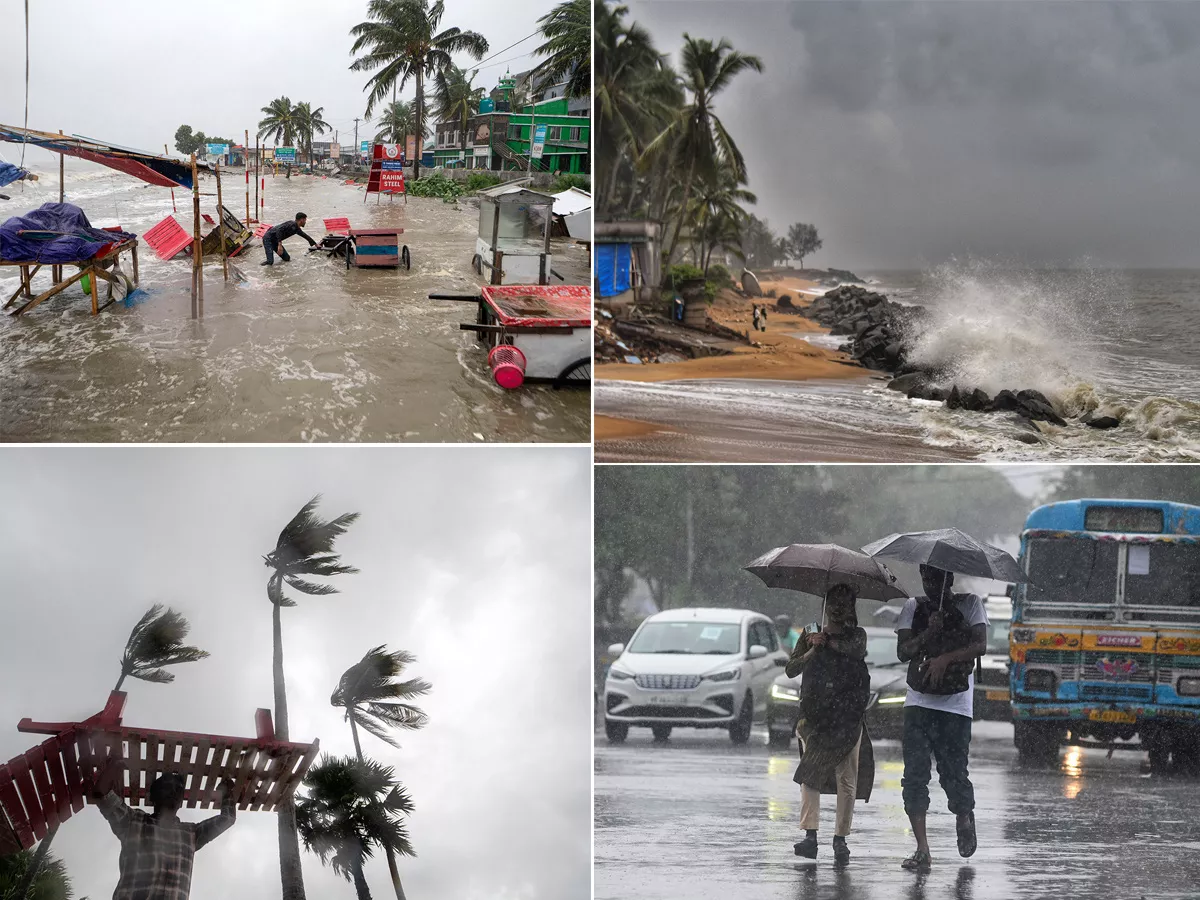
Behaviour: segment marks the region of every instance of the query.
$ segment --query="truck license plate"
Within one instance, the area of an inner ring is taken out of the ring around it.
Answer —
[[[1117,710],[1091,710],[1089,713],[1089,719],[1093,721],[1115,723],[1119,723],[1136,724],[1136,718],[1133,713]]]
[[[986,699],[990,701],[1005,701],[1009,699],[1009,690],[986,690]]]

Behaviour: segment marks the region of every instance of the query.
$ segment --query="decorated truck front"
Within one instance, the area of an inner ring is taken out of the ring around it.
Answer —
[[[1016,587],[1010,639],[1010,680],[1015,744],[1023,763],[1053,763],[1062,744],[1147,750],[1152,771],[1200,768],[1200,507],[1161,501],[1079,500],[1043,505],[1029,514],[1021,540],[1020,561],[1032,583]]]

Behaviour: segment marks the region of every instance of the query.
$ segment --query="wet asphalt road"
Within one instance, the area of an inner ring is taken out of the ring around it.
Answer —
[[[799,828],[800,790],[792,780],[796,751],[769,751],[764,732],[756,730],[749,747],[733,748],[725,732],[678,729],[665,745],[654,745],[647,729],[633,729],[624,746],[610,746],[598,730],[595,757],[595,900],[752,900],[759,897],[774,900],[987,900],[991,898],[1200,898],[1200,782],[1149,778],[1142,753],[1065,749],[1058,770],[1026,771],[1018,767],[1009,725],[975,722],[970,772],[975,786],[979,850],[969,861],[957,855],[954,824],[934,775],[929,825],[934,870],[925,877],[902,871],[898,864],[915,847],[901,801],[901,748],[897,741],[875,741],[876,779],[871,803],[858,803],[849,844],[854,858],[844,871],[834,870],[831,849],[834,797],[823,797],[819,856],[815,863],[795,856],[792,844],[804,836]]]

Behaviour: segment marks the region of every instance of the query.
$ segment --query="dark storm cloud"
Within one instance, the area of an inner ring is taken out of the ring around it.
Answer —
[[[1048,263],[1090,260],[1104,265],[1197,265],[1195,210],[1200,203],[1200,126],[1194,103],[1200,92],[1200,3],[1019,2],[988,0],[916,3],[896,1],[818,0],[791,4],[636,3],[631,8],[665,50],[676,52],[682,34],[729,38],[739,50],[760,55],[767,65],[764,76],[743,76],[717,107],[750,163],[751,187],[762,198],[757,211],[780,230],[791,221],[815,221],[826,238],[817,264],[875,267],[929,264],[960,254]]]
[[[434,691],[418,703],[431,715],[427,729],[399,735],[399,751],[364,734],[363,751],[395,769],[416,802],[410,832],[419,857],[399,863],[408,897],[465,900],[584,900],[590,893],[590,467],[587,449],[11,449],[2,453],[0,537],[0,761],[23,752],[41,740],[14,728],[24,715],[44,721],[78,720],[99,710],[116,680],[118,659],[129,629],[154,600],[184,611],[194,626],[189,640],[212,653],[210,659],[179,667],[170,686],[127,680],[127,725],[233,735],[252,735],[256,707],[272,707],[270,608],[263,557],[290,516],[316,491],[324,491],[321,513],[362,512],[337,548],[361,573],[338,579],[341,594],[306,598],[283,612],[284,655],[292,740],[319,739],[324,752],[353,754],[349,728],[328,700],[340,674],[376,644],[412,651],[418,660],[408,674],[432,681]],[[197,855],[193,900],[278,897],[280,881],[274,816],[246,811],[231,832]],[[76,896],[108,897],[116,884],[118,844],[97,812],[89,807],[65,823],[53,846],[73,877]],[[354,888],[305,853],[304,870],[309,898],[352,897]],[[393,896],[387,868],[377,857],[365,871],[375,898]]]

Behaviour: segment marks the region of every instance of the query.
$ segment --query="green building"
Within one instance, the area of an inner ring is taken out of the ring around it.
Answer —
[[[481,101],[479,111],[469,119],[464,132],[461,121],[440,122],[435,127],[434,166],[492,170],[529,170],[532,132],[538,126],[547,125],[542,157],[532,161],[533,171],[590,174],[590,98],[567,99],[561,84],[540,91],[540,99],[521,104],[519,113],[512,111],[515,97],[519,96],[522,81],[528,82],[528,72],[514,77],[506,73],[490,96]]]

